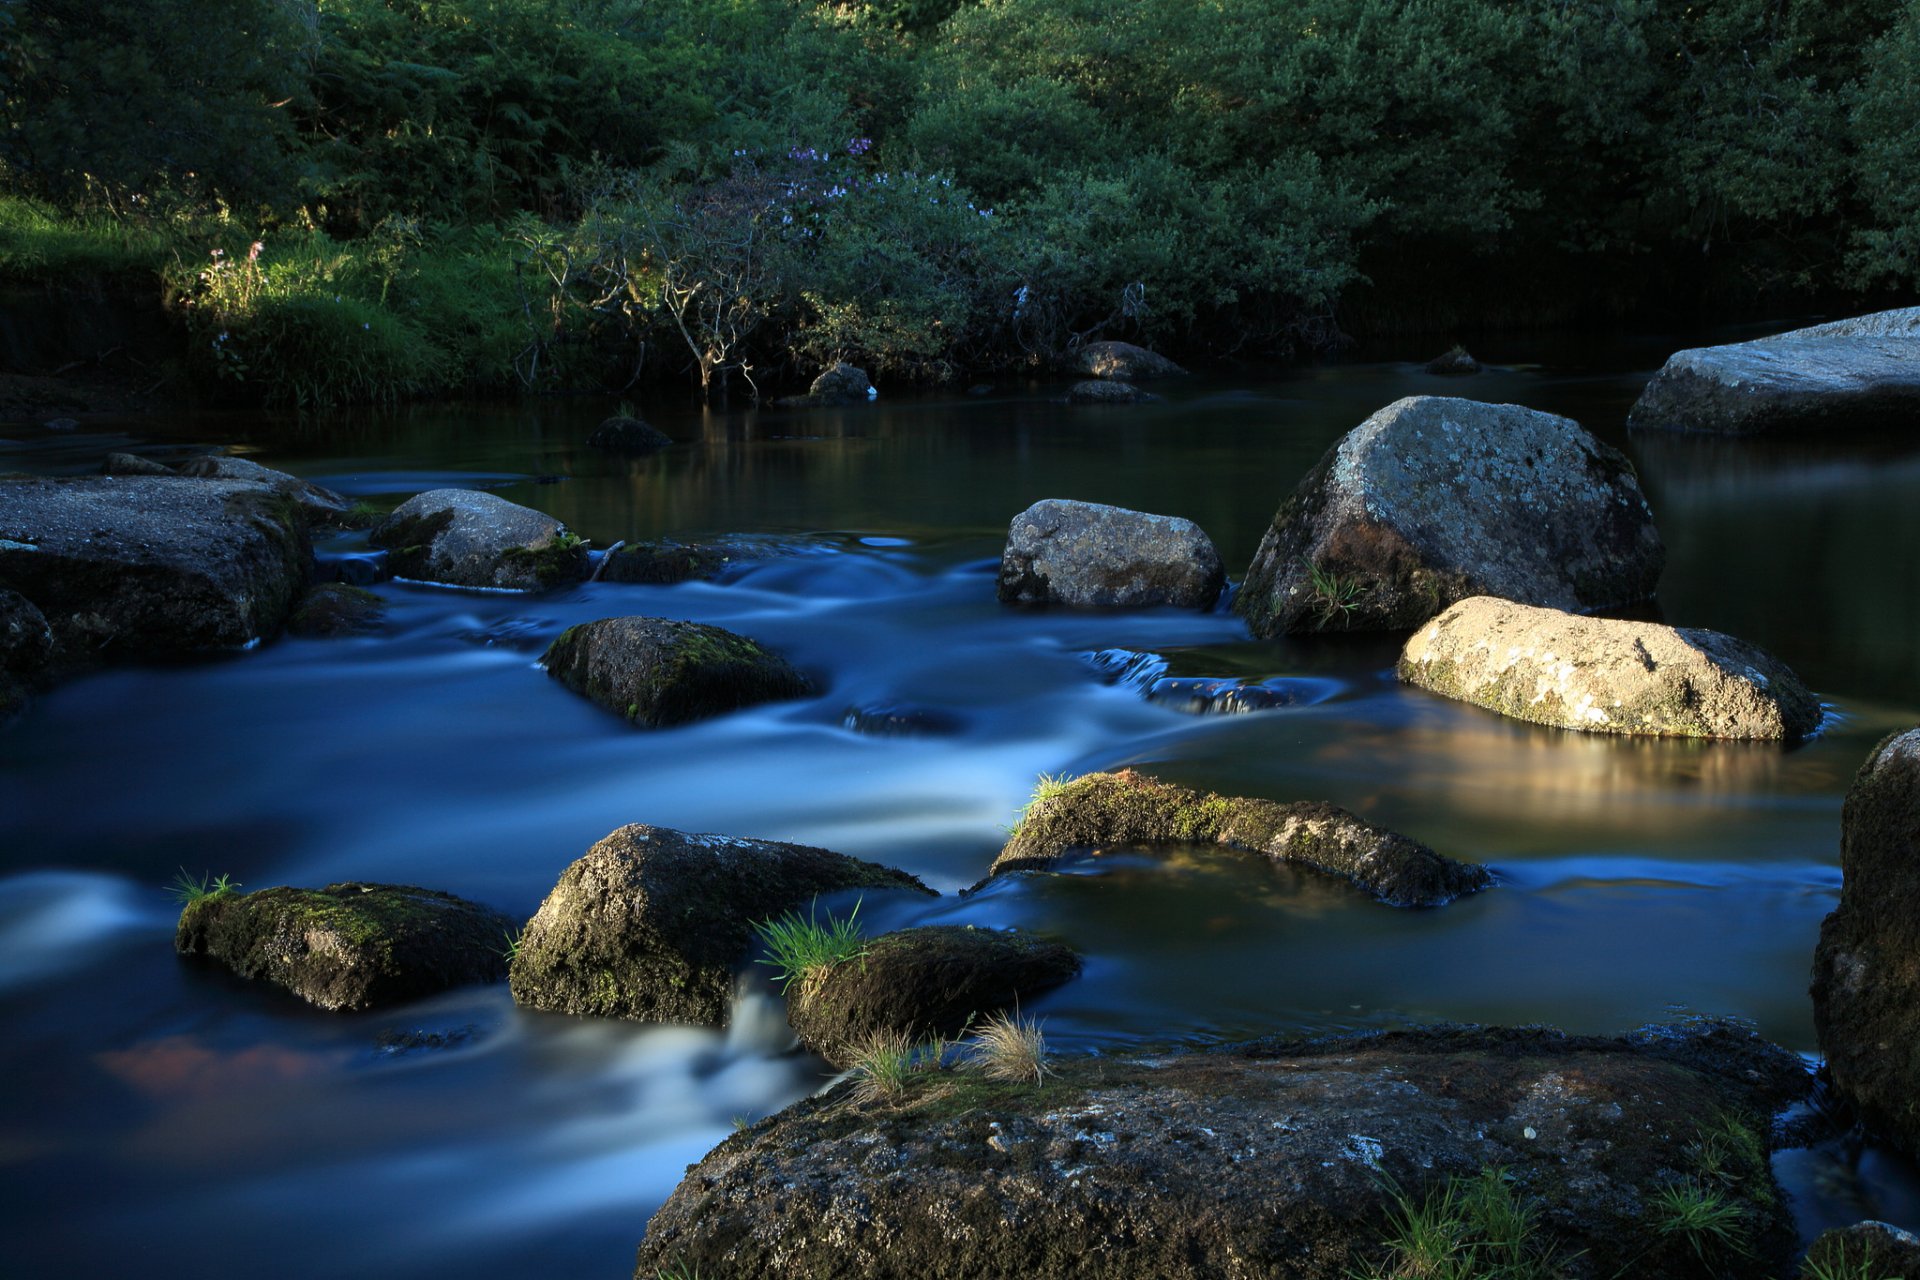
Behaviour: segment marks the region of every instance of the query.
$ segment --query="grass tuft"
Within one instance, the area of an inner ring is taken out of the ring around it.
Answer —
[[[1014,822],[1008,829],[1010,833],[1017,833],[1035,807],[1060,795],[1077,779],[1075,775],[1042,773],[1038,778],[1034,789],[1026,803],[1017,811]]]
[[[973,1034],[972,1061],[990,1079],[1041,1085],[1047,1072],[1045,1039],[1038,1021],[1001,1013],[988,1018]]]
[[[908,1078],[924,1064],[913,1038],[898,1030],[874,1031],[852,1048],[850,1068],[854,1081],[851,1097],[860,1104],[893,1101],[904,1092]]]
[[[813,905],[804,919],[795,909],[776,919],[754,924],[753,929],[770,953],[757,963],[774,966],[783,994],[794,983],[809,974],[867,954],[867,947],[857,921],[861,901],[857,901],[845,919],[828,916],[823,924],[818,920]]]
[[[1662,1187],[1652,1195],[1652,1223],[1661,1237],[1681,1240],[1701,1263],[1711,1265],[1730,1256],[1745,1258],[1752,1256],[1742,1207],[1722,1191],[1691,1177]]]
[[[1365,593],[1358,577],[1337,574],[1323,568],[1303,556],[1302,561],[1309,573],[1310,586],[1315,602],[1315,619],[1317,629],[1326,630],[1338,622],[1344,626],[1359,607],[1360,599]]]
[[[198,879],[181,867],[167,888],[167,892],[184,907],[209,898],[218,897],[237,892],[242,886],[224,873],[216,878],[205,872]]]
[[[1511,1176],[1500,1168],[1485,1168],[1472,1178],[1451,1178],[1442,1186],[1428,1191],[1419,1201],[1389,1182],[1393,1203],[1387,1257],[1373,1269],[1353,1273],[1357,1280],[1550,1280],[1563,1274],[1538,1230],[1538,1202],[1519,1193]]]

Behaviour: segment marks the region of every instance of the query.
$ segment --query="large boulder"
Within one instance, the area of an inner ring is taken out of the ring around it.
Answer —
[[[850,890],[933,892],[904,872],[814,847],[630,825],[613,832],[565,870],[523,934],[509,973],[513,998],[523,1006],[572,1014],[723,1026],[729,1018],[735,975],[746,960],[755,924],[808,905],[818,895]]]
[[[77,664],[103,658],[140,658],[243,647],[278,631],[305,581],[312,555],[299,515],[285,497],[248,482],[104,476],[0,481],[0,583],[32,601],[51,627],[62,663]]]
[[[1256,554],[1235,605],[1260,637],[1315,631],[1412,629],[1460,599],[1484,594],[1575,611],[1615,607],[1651,596],[1666,555],[1628,459],[1567,419],[1525,408],[1441,397],[1412,397],[1383,408],[1336,443],[1280,506]]]
[[[1396,668],[1401,681],[1533,723],[1597,732],[1709,738],[1797,739],[1813,731],[1821,721],[1821,706],[1789,667],[1757,647],[1719,632],[1624,620],[1593,618],[1485,596],[1459,602],[1425,625],[1406,643]]]
[[[252,483],[282,495],[295,502],[309,521],[320,522],[335,520],[349,511],[353,504],[340,494],[297,477],[242,458],[224,455],[207,455],[188,460],[177,467],[174,473],[188,478],[233,480]]]
[[[809,696],[816,691],[812,681],[783,658],[746,637],[712,625],[650,617],[633,616],[598,620],[566,629],[547,650],[542,661],[552,678],[635,724],[651,728],[666,727],[765,702]]]
[[[1401,835],[1367,824],[1346,810],[1321,802],[1288,803],[1199,792],[1166,783],[1131,770],[1090,774],[1046,788],[1028,805],[1013,833],[990,868],[989,876],[1053,868],[1076,851],[1098,852],[1116,846],[1164,843],[1207,844],[1246,851],[1346,878],[1385,904],[1404,907],[1437,906],[1487,887],[1493,880],[1484,867],[1457,862]]]
[[[1768,1169],[1766,1115],[1806,1092],[1807,1076],[1795,1055],[1721,1023],[1672,1034],[1610,1038],[1566,1036],[1546,1029],[1437,1029],[1317,1043],[1275,1042],[1217,1050],[1055,1059],[1044,1086],[1002,1083],[957,1070],[914,1072],[900,1096],[875,1104],[850,1087],[805,1100],[729,1138],[695,1165],[647,1226],[635,1280],[661,1275],[891,1277],[955,1280],[1336,1280],[1362,1275],[1556,1275],[1572,1280],[1683,1280],[1704,1275],[1782,1275],[1795,1245],[1790,1212]],[[1450,1187],[1448,1271],[1388,1249],[1408,1206],[1439,1203]],[[1710,1197],[1720,1232],[1683,1230],[1670,1206]]]
[[[241,977],[269,982],[322,1009],[358,1011],[408,1001],[461,985],[499,981],[506,973],[505,954],[513,923],[501,913],[445,893],[409,886],[347,882],[317,890],[281,887],[249,893],[214,892],[187,904],[180,917],[174,941],[177,953],[219,961]]]
[[[1920,306],[1827,323],[1749,342],[1680,351],[1669,358],[1630,411],[1629,427],[1741,435],[1832,427],[1908,426],[1920,409]]]
[[[774,403],[791,408],[837,407],[866,403],[878,397],[866,371],[841,361],[817,376],[807,394],[781,398]]]
[[[583,580],[589,568],[583,542],[555,518],[487,493],[460,489],[437,489],[411,497],[372,529],[371,544],[388,551],[388,566],[394,576],[455,586],[540,590]]]
[[[1839,906],[1823,922],[1814,959],[1811,991],[1816,1030],[1836,1091],[1909,1153],[1920,1154],[1920,727],[1883,739],[1856,775],[1843,805],[1840,852],[1843,881]]]
[[[1212,608],[1225,584],[1224,570],[1214,544],[1196,524],[1183,518],[1144,513],[1107,505],[1048,498],[1033,505],[1011,521],[998,580],[998,597],[1003,603],[1055,603],[1078,607],[1138,608],[1161,605],[1200,609]]]
[[[1069,370],[1097,378],[1134,382],[1187,374],[1186,370],[1173,361],[1145,348],[1119,341],[1097,341],[1084,344],[1073,352],[1068,361]]]
[[[1082,967],[1079,954],[1067,945],[1022,933],[965,926],[943,925],[900,930],[871,939],[859,956],[806,972],[788,991],[788,1018],[803,1045],[837,1065],[848,1065],[862,1041],[878,1033],[900,1034],[914,1041],[955,1038],[979,1020],[1011,1008],[1076,976]]]

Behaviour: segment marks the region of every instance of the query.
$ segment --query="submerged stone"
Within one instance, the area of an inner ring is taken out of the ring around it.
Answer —
[[[1840,857],[1843,882],[1839,905],[1823,922],[1813,964],[1811,992],[1816,1030],[1836,1092],[1909,1154],[1920,1155],[1920,727],[1883,739],[1857,773],[1842,808]]]
[[[1396,672],[1405,682],[1521,720],[1583,731],[1710,738],[1797,739],[1817,729],[1821,718],[1820,704],[1788,667],[1757,647],[1718,632],[1615,619],[1594,618],[1479,596],[1458,603],[1417,632],[1405,645]]]
[[[309,637],[328,638],[369,634],[379,629],[385,617],[387,604],[380,596],[362,587],[342,582],[318,584],[309,590],[287,623],[290,634]]]
[[[1185,375],[1187,371],[1175,362],[1148,349],[1120,341],[1097,341],[1081,345],[1069,358],[1069,369],[1096,378],[1135,382],[1160,378]]]
[[[542,660],[551,678],[635,724],[650,728],[667,727],[766,702],[810,696],[816,691],[813,682],[778,655],[748,638],[715,626],[658,618],[634,616],[599,620],[569,628],[549,646]]]
[[[1714,1023],[1665,1037],[1575,1037],[1544,1029],[1431,1029],[1321,1042],[1265,1042],[1219,1050],[1054,1059],[1043,1086],[1001,1083],[958,1070],[915,1073],[899,1098],[871,1104],[846,1087],[806,1100],[729,1138],[694,1166],[645,1229],[635,1280],[663,1274],[960,1280],[1321,1280],[1404,1273],[1386,1246],[1402,1213],[1395,1189],[1416,1205],[1452,1186],[1493,1193],[1501,1204],[1535,1206],[1524,1248],[1543,1261],[1538,1272],[1576,1280],[1685,1280],[1703,1275],[1781,1275],[1795,1246],[1792,1218],[1768,1167],[1766,1115],[1805,1093],[1809,1079],[1796,1056],[1737,1029]],[[1659,1231],[1657,1204],[1708,1179],[1728,1229],[1712,1239]]]
[[[959,715],[944,709],[898,703],[885,703],[849,708],[842,716],[842,727],[868,736],[889,737],[931,737],[948,736],[961,732],[966,722]]]
[[[729,1018],[735,974],[746,962],[754,924],[809,905],[816,895],[863,889],[932,893],[917,878],[887,867],[808,846],[632,825],[615,830],[567,868],[528,925],[511,966],[511,988],[516,1004],[561,1013],[724,1026]]]
[[[506,976],[505,948],[513,923],[503,914],[446,893],[409,886],[344,882],[317,890],[281,887],[249,893],[217,892],[185,906],[176,929],[175,948],[180,955],[202,956],[226,966],[241,977],[273,983],[321,1009],[358,1011],[420,998],[456,986],[497,981]]]
[[[1002,603],[1053,603],[1077,607],[1140,608],[1162,605],[1198,609],[1212,608],[1225,584],[1224,570],[1212,542],[1196,524],[1183,518],[1139,512],[1113,506],[1049,498],[1033,505],[1012,520],[1003,553],[997,591]]]
[[[604,557],[596,574],[597,580],[620,583],[666,585],[695,580],[709,580],[732,568],[777,554],[776,548],[756,543],[688,543],[664,540],[623,543]]]
[[[931,926],[888,933],[870,940],[860,956],[808,973],[791,985],[788,994],[789,1019],[802,1044],[838,1066],[847,1066],[862,1040],[876,1033],[897,1033],[916,1041],[953,1038],[980,1021],[1076,977],[1082,965],[1078,953],[1066,945],[1022,933],[965,926]]]
[[[989,871],[989,878],[1013,872],[1051,869],[1077,851],[1098,851],[1111,846],[1163,843],[1216,844],[1344,877],[1387,905],[1406,907],[1438,906],[1491,885],[1492,877],[1485,868],[1452,860],[1407,837],[1370,825],[1344,809],[1321,802],[1286,803],[1198,792],[1166,783],[1131,770],[1089,774],[1057,786],[1032,801]]]
[[[1315,631],[1410,630],[1461,599],[1484,594],[1571,611],[1618,607],[1652,595],[1666,553],[1628,460],[1568,419],[1516,406],[1441,397],[1411,397],[1380,410],[1331,448],[1276,511],[1234,604],[1260,637]]]
[[[1676,352],[1649,383],[1629,414],[1628,427],[1737,435],[1842,427],[1907,427],[1920,410],[1920,306],[1878,313],[1805,328],[1758,340]]]
[[[411,497],[372,529],[370,540],[374,546],[388,550],[388,566],[394,576],[449,585],[520,590],[541,590],[584,580],[589,566],[584,544],[553,517],[484,492],[458,489],[437,489]]]

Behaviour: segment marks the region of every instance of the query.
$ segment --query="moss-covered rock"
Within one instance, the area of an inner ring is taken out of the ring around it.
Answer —
[[[788,1019],[804,1045],[837,1065],[846,1065],[859,1042],[877,1032],[900,1033],[914,1040],[956,1037],[971,1024],[1070,980],[1081,970],[1081,958],[1071,947],[1027,934],[965,926],[932,926],[892,932],[870,940],[862,956],[808,972],[788,989]]]
[[[1348,879],[1380,901],[1397,907],[1436,906],[1489,886],[1492,877],[1483,867],[1457,862],[1399,834],[1378,828],[1335,806],[1317,802],[1286,803],[1200,792],[1166,783],[1131,770],[1090,774],[1049,789],[1030,803],[1013,834],[992,865],[988,878],[1012,872],[1050,869],[1074,852],[1153,843],[1216,844],[1311,868]]]
[[[525,930],[509,976],[515,1001],[524,1006],[564,1013],[721,1026],[728,1021],[736,971],[746,962],[754,924],[809,905],[816,895],[863,889],[932,893],[919,880],[903,872],[814,847],[632,825],[614,831],[566,869]]]
[[[1172,360],[1137,345],[1116,341],[1098,341],[1083,344],[1073,352],[1068,361],[1068,369],[1095,378],[1135,382],[1159,378],[1185,375],[1187,371]]]
[[[673,443],[672,438],[643,420],[629,415],[615,415],[604,420],[588,435],[587,442],[590,447],[613,453],[630,454],[652,453],[669,446]]]
[[[1882,741],[1856,775],[1843,806],[1840,850],[1843,881],[1839,906],[1823,922],[1813,964],[1812,993],[1816,1029],[1837,1092],[1908,1152],[1920,1155],[1920,729],[1912,729]]]
[[[1225,584],[1224,570],[1215,547],[1205,533],[1190,520],[1075,500],[1047,499],[1034,504],[1012,520],[1003,552],[997,587],[998,599],[1008,604],[1060,604],[1084,608],[1141,608],[1162,605],[1199,609],[1212,608]]]
[[[1569,420],[1517,406],[1441,397],[1412,397],[1383,408],[1336,443],[1282,503],[1261,543],[1234,604],[1258,637],[1320,631],[1411,630],[1461,599],[1483,594],[1574,611],[1621,606],[1651,596],[1666,555],[1628,459]]]
[[[299,513],[286,497],[245,481],[103,476],[0,481],[0,585],[33,602],[49,624],[63,665],[240,648],[278,631],[306,580],[312,554]]]
[[[1628,425],[1635,429],[1658,429],[1733,435],[1840,428],[1906,428],[1920,409],[1920,306],[1827,323],[1748,342],[1680,351],[1669,358],[1632,408]]]
[[[1700,1275],[1782,1275],[1794,1245],[1791,1218],[1766,1163],[1767,1114],[1807,1089],[1797,1057],[1738,1030],[1712,1024],[1672,1036],[1572,1037],[1547,1030],[1440,1029],[1316,1043],[1267,1043],[1216,1051],[1053,1060],[1051,1079],[1036,1089],[954,1071],[917,1073],[898,1100],[866,1103],[850,1088],[804,1101],[727,1139],[693,1168],[646,1228],[635,1280],[662,1274],[973,1280],[1343,1280],[1387,1266],[1398,1188],[1417,1202],[1455,1180],[1502,1177],[1519,1204],[1533,1205],[1530,1245],[1568,1280],[1696,1280]],[[1662,1231],[1661,1198],[1707,1178],[1727,1215],[1732,1244]]]
[[[1880,1221],[1863,1221],[1852,1226],[1823,1232],[1810,1248],[1798,1274],[1801,1280],[1831,1280],[1836,1276],[1851,1280],[1920,1280],[1920,1237]]]
[[[635,724],[651,728],[675,725],[764,702],[809,696],[816,691],[811,681],[780,657],[746,637],[706,624],[638,616],[605,619],[568,628],[547,650],[542,660],[551,677]]]
[[[308,637],[327,638],[367,634],[378,630],[386,614],[386,602],[372,591],[350,584],[335,582],[316,585],[308,591],[287,624],[289,633]]]
[[[374,546],[388,551],[388,567],[394,576],[449,585],[523,590],[544,590],[584,580],[590,567],[584,543],[552,517],[483,492],[439,488],[410,498],[374,527],[369,538]]]
[[[358,1011],[420,998],[455,986],[497,981],[506,976],[505,943],[513,924],[503,914],[442,892],[407,886],[345,882],[314,890],[279,886],[251,893],[219,892],[190,903],[182,912],[174,939],[177,953],[218,961],[242,977],[270,982],[323,1009]]]
[[[1584,731],[1701,738],[1796,739],[1815,730],[1821,719],[1820,704],[1788,667],[1757,647],[1718,632],[1615,619],[1593,618],[1478,596],[1455,604],[1408,639],[1396,668],[1402,681],[1524,721]]]
[[[694,580],[709,580],[732,568],[776,554],[774,547],[753,543],[691,543],[663,540],[625,542],[604,557],[596,575],[601,581],[655,585],[665,585]]]

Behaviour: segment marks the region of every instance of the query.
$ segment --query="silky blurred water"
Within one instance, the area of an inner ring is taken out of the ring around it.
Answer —
[[[1815,1050],[1805,989],[1818,922],[1836,901],[1839,799],[1873,741],[1920,718],[1920,441],[1842,436],[1736,442],[1625,435],[1625,410],[1663,355],[1702,334],[1481,344],[1494,370],[1466,381],[1431,378],[1409,359],[1211,376],[1168,385],[1154,406],[1068,410],[1056,385],[1006,385],[988,397],[892,397],[848,411],[699,413],[669,394],[641,407],[677,444],[652,458],[610,459],[583,445],[605,403],[430,407],[301,421],[195,419],[57,434],[23,426],[0,442],[0,469],[77,474],[122,447],[166,457],[214,443],[385,505],[430,486],[471,485],[553,513],[594,541],[752,533],[787,539],[794,553],[680,587],[592,584],[540,597],[380,584],[392,613],[378,636],[285,641],[201,664],[107,671],[59,688],[0,736],[0,1166],[10,1275],[623,1276],[652,1209],[736,1120],[766,1114],[824,1083],[822,1064],[795,1053],[766,989],[747,995],[731,1035],[517,1012],[502,989],[466,990],[382,1015],[332,1016],[173,957],[166,883],[178,868],[230,874],[249,888],[354,878],[427,884],[529,916],[567,862],[627,821],[817,844],[913,870],[946,896],[865,903],[876,928],[936,920],[1019,926],[1065,937],[1089,954],[1085,976],[1032,1006],[1061,1052],[1465,1020],[1613,1031],[1693,1012],[1741,1017],[1792,1049]],[[1230,613],[1009,611],[993,601],[993,572],[1008,519],[1044,496],[1106,502],[1196,519],[1240,577],[1277,502],[1329,444],[1379,406],[1418,393],[1455,394],[1566,412],[1633,456],[1671,554],[1658,605],[1666,621],[1731,631],[1785,658],[1833,708],[1828,728],[1804,746],[1612,740],[1520,725],[1395,684],[1391,639],[1254,642]],[[1236,794],[1327,800],[1499,873],[1495,890],[1433,911],[1396,912],[1322,877],[1184,850],[1144,851],[955,897],[982,876],[1038,776],[1125,766]],[[637,731],[557,686],[535,661],[566,625],[632,612],[718,623],[783,651],[825,692],[664,732]],[[1920,1226],[1910,1166],[1881,1152],[1823,1152],[1788,1162],[1804,1226],[1870,1214]],[[1233,677],[1303,691],[1291,704],[1247,715],[1197,716],[1102,677],[1086,655],[1114,648],[1163,655],[1175,677]],[[844,726],[848,711],[880,705],[927,710],[949,733],[866,737]],[[364,534],[322,544],[329,560],[365,553]]]

